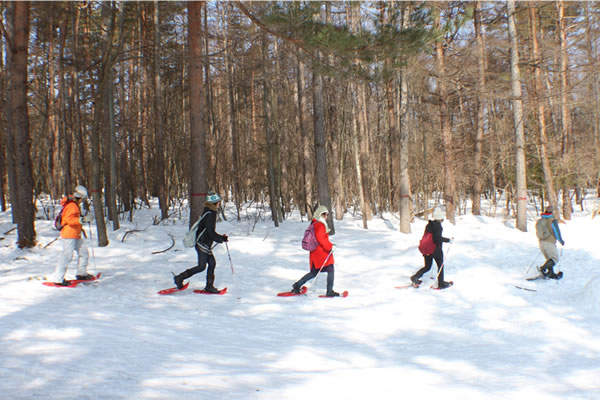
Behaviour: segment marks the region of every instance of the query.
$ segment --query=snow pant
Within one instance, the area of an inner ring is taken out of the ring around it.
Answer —
[[[443,256],[442,250],[438,246],[431,255],[424,255],[424,260],[425,264],[424,267],[419,270],[414,276],[416,279],[420,279],[423,275],[431,269],[434,259],[436,263],[438,268],[438,280],[437,282],[439,287],[440,282],[444,281]]]
[[[334,277],[334,264],[329,265],[322,268],[321,272],[327,272],[327,292],[333,291]],[[308,281],[316,277],[319,272],[319,269],[315,268],[313,264],[309,273],[308,273],[298,281],[295,285],[301,287]]]
[[[196,274],[201,272],[205,270],[208,263],[208,267],[206,279],[206,287],[213,287],[214,285],[215,276],[216,260],[213,254],[208,254],[200,250],[196,246],[196,250],[198,259],[198,265],[183,272],[180,275],[184,280],[189,278]]]
[[[61,238],[63,249],[58,261],[58,263],[54,272],[49,280],[52,282],[63,282],[66,272],[68,266],[72,260],[73,256],[73,252],[77,252],[78,256],[77,263],[77,275],[86,275],[89,256],[87,247],[83,239],[65,239]]]
[[[559,256],[556,245],[556,243],[539,240],[539,247],[542,254],[545,257],[546,261],[550,259],[554,260],[554,265],[556,268],[556,272],[557,274],[560,270],[558,266]]]

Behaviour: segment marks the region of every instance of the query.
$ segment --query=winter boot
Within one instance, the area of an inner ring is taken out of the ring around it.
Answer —
[[[61,281],[63,282],[55,282],[54,284],[58,286],[69,286],[71,283],[65,280]]]
[[[207,293],[212,293],[214,294],[219,292],[220,291],[211,284],[207,284],[204,290]]]
[[[86,274],[84,275],[76,275],[76,280],[92,280],[96,277],[90,274]]]
[[[339,293],[332,290],[328,290],[326,294],[327,297],[336,297],[341,295]]]
[[[174,277],[174,282],[177,289],[181,289],[184,287],[183,282],[184,279],[182,275],[184,274],[180,274],[175,276]]]
[[[444,289],[449,287],[452,286],[453,283],[452,282],[442,281],[438,283],[438,289]]]
[[[418,286],[422,283],[422,280],[420,279],[415,275],[414,275],[410,277],[410,279],[413,284],[413,285]]]
[[[553,266],[555,265],[554,261],[552,259],[548,259],[539,269],[543,276],[546,277],[550,277],[551,274],[554,274],[553,270]]]
[[[301,292],[301,287],[297,284],[299,283],[295,283],[292,285],[292,289],[291,292],[295,294],[300,294]]]

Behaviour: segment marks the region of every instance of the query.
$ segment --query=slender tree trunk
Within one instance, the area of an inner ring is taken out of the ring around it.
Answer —
[[[303,216],[305,211],[308,216],[309,220],[312,219],[312,210],[313,170],[313,166],[310,148],[310,138],[306,123],[304,114],[307,109],[305,91],[305,67],[303,62],[297,59],[297,106],[298,110],[297,115],[297,122],[301,136],[301,145],[302,149],[301,153],[302,187],[302,208],[301,212]]]
[[[203,50],[202,11],[205,1],[190,1],[187,3],[188,9],[188,41],[189,63],[189,100],[191,156],[191,165],[190,222],[190,227],[200,216],[208,190],[207,177],[207,160],[205,148],[206,144],[206,127],[204,101],[203,64],[205,60]]]
[[[160,54],[162,53],[160,39],[160,3],[155,0],[154,5],[153,21],[154,23],[153,75],[154,97],[154,110],[156,157],[156,166],[155,175],[157,182],[159,202],[159,206],[161,210],[161,220],[167,219],[169,206],[167,185],[165,172],[165,150],[164,117],[162,96],[161,79],[160,75],[161,71],[161,61]]]
[[[567,165],[570,158],[572,146],[572,126],[569,106],[568,83],[568,64],[569,60],[568,55],[567,44],[566,25],[564,13],[564,4],[563,0],[557,0],[556,2],[558,9],[558,22],[560,45],[560,87],[561,109],[562,133],[562,140],[561,153],[563,165]],[[562,189],[563,218],[570,221],[573,210],[570,197],[570,186],[566,181]]]
[[[2,124],[0,126],[0,208],[3,213],[7,210],[6,201],[7,190],[6,185],[6,180],[5,178],[7,173],[6,166],[6,143],[1,138],[8,136],[8,131],[4,131]],[[4,59],[4,55],[9,53],[5,49],[4,45],[5,41],[0,39],[0,93],[5,93],[6,87],[6,68],[7,66]],[[0,109],[6,109],[6,104],[4,96],[0,96]]]
[[[596,195],[600,198],[600,85],[597,78],[600,76],[596,68],[592,67],[592,70],[588,72],[590,76],[589,81],[589,89],[592,96],[592,102],[591,106],[593,119],[592,123],[593,135],[593,142],[595,147],[596,165],[596,169],[598,172],[596,182],[597,180]],[[587,58],[590,66],[594,66],[597,62],[598,57],[594,51],[594,44],[592,34],[593,25],[595,21],[590,10],[590,2],[585,2],[585,10],[586,26],[585,33]]]
[[[275,142],[273,137],[273,133],[271,125],[270,109],[273,107],[269,82],[270,81],[267,68],[268,58],[268,40],[266,35],[263,35],[262,49],[263,63],[263,104],[264,126],[267,148],[267,173],[269,185],[269,195],[272,217],[275,227],[279,227],[278,198],[275,172]]]
[[[408,113],[408,74],[406,69],[403,69],[400,76],[398,92],[397,111],[397,117],[396,125],[399,130],[399,203],[400,222],[399,227],[401,233],[411,233],[412,198],[411,185],[409,171],[409,153],[410,149],[409,138]],[[409,16],[410,8],[403,10],[402,19],[402,28],[407,30],[409,22]]]
[[[475,33],[478,50],[478,93],[476,101],[476,125],[474,155],[474,176],[472,196],[472,214],[477,215],[481,215],[481,198],[483,183],[482,149],[485,125],[484,114],[485,109],[484,104],[484,94],[486,90],[485,72],[486,70],[486,50],[482,33],[481,10],[481,1],[477,1],[474,18],[475,26]]]
[[[234,64],[230,48],[234,41],[227,40],[225,44],[225,54],[227,87],[229,108],[228,118],[229,126],[229,133],[231,140],[231,151],[233,191],[233,199],[235,204],[237,215],[237,220],[240,221],[241,197],[241,190],[240,177],[241,173],[239,141],[240,132],[238,130],[238,119],[236,103],[236,97],[234,87]],[[226,35],[231,35],[229,28]]]
[[[515,0],[507,0],[508,25],[511,54],[511,68],[512,100],[514,124],[516,139],[515,157],[516,159],[516,201],[517,205],[516,222],[516,228],[524,232],[527,232],[527,193],[526,170],[525,145],[525,136],[523,118],[523,111],[521,87],[521,80],[519,64],[518,41],[515,17]]]
[[[11,192],[11,203],[16,211],[14,218],[17,225],[18,235],[17,243],[20,248],[29,248],[35,245],[36,234],[34,224],[33,186],[32,165],[30,154],[30,143],[29,122],[27,102],[27,65],[30,23],[29,18],[30,2],[20,2],[8,3],[10,20],[8,31],[10,47],[9,52],[10,61],[9,66],[9,88],[10,132],[13,146],[10,150],[9,156],[14,158],[14,179],[12,183],[16,186]]]
[[[72,3],[65,3],[66,12],[63,16],[63,20],[60,27],[59,38],[58,67],[57,73],[59,78],[58,93],[59,108],[61,116],[59,119],[59,132],[63,139],[62,158],[62,165],[64,181],[63,183],[64,191],[68,191],[73,188],[72,181],[72,164],[71,160],[72,148],[72,128],[67,129],[65,120],[72,124],[71,112],[67,112],[66,97],[67,88],[65,82],[64,55],[66,39],[68,31],[69,21],[71,17],[72,7]]]
[[[454,160],[452,130],[448,108],[448,100],[449,102],[448,90],[446,81],[445,54],[443,42],[439,41],[436,45],[436,56],[437,70],[440,77],[437,81],[439,101],[439,106],[441,133],[443,147],[444,173],[444,197],[446,209],[446,217],[451,223],[455,224],[456,188],[454,170]],[[440,18],[438,15],[436,24],[439,28]]]
[[[549,160],[547,130],[545,106],[545,100],[541,68],[542,62],[538,39],[538,7],[530,5],[529,11],[530,21],[530,30],[532,54],[532,67],[534,70],[534,98],[537,105],[537,116],[538,121],[540,154],[542,168],[546,189],[547,196],[550,204],[554,207],[556,218],[560,218],[558,207],[558,200],[556,191],[554,187],[553,176]]]

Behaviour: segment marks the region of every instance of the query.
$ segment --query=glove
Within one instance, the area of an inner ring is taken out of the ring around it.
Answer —
[[[223,242],[228,242],[228,236],[224,234],[225,235],[222,235],[223,238]]]

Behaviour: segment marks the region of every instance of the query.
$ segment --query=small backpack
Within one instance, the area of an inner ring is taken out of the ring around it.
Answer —
[[[195,246],[197,241],[196,238],[196,233],[199,225],[202,220],[207,214],[208,213],[204,213],[198,220],[194,223],[189,231],[185,236],[183,240],[184,247],[193,247]],[[197,237],[199,239],[201,235]]]
[[[318,242],[316,238],[315,233],[314,222],[311,222],[309,226],[306,228],[302,241],[302,248],[310,252],[314,251],[318,246]]]
[[[64,227],[65,225],[62,224],[62,220],[63,212],[67,204],[68,204],[73,200],[67,200],[56,217],[55,216],[54,224],[54,228],[58,231],[60,232]]]
[[[433,241],[433,236],[432,232],[426,231],[425,231],[421,240],[420,240],[418,248],[420,252],[424,255],[431,255],[434,251],[436,247],[435,243]]]
[[[539,240],[547,240],[551,238],[552,234],[550,231],[549,226],[550,224],[549,219],[547,220],[543,218],[540,218],[536,223],[535,227],[536,231],[536,235]]]

